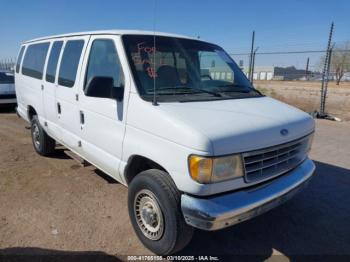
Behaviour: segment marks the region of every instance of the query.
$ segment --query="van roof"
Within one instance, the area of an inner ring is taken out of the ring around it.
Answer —
[[[65,34],[55,35],[44,37],[37,38],[30,40],[24,42],[23,44],[39,41],[52,39],[59,38],[76,36],[89,35],[104,35],[108,34],[113,35],[124,35],[128,34],[137,35],[149,35],[166,36],[184,38],[191,39],[195,39],[195,38],[177,34],[166,33],[162,32],[147,31],[141,30],[102,30],[98,31],[95,31],[77,32]]]

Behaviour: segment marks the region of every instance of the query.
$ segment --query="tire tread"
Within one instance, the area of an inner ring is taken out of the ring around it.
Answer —
[[[191,226],[187,225],[181,211],[181,192],[177,188],[175,184],[169,174],[161,170],[155,169],[150,169],[145,171],[140,172],[132,181],[130,185],[129,194],[129,213],[133,222],[132,214],[133,214],[132,206],[130,205],[130,201],[133,201],[133,193],[130,193],[134,191],[134,187],[141,187],[145,184],[150,183],[157,186],[162,193],[162,197],[166,197],[169,201],[165,202],[169,205],[167,209],[169,214],[169,210],[174,214],[171,219],[172,223],[176,225],[174,234],[176,234],[174,238],[171,242],[167,242],[167,244],[163,245],[161,249],[155,248],[157,250],[152,250],[153,246],[150,242],[147,245],[148,240],[145,241],[143,236],[140,238],[144,244],[154,252],[160,255],[168,255],[173,254],[179,251],[185,247],[190,241],[192,237],[194,229]],[[136,231],[139,231],[139,228],[135,228]]]
[[[39,120],[37,115],[34,115],[31,121],[31,125],[32,125],[36,122],[42,134],[41,143],[41,147],[39,151],[34,144],[34,139],[33,142],[33,146],[37,153],[43,156],[48,156],[52,154],[55,151],[56,141],[47,134],[40,124]]]
[[[172,207],[176,212],[176,219],[179,226],[177,234],[177,239],[173,248],[168,252],[175,253],[179,251],[185,247],[190,241],[192,237],[193,233],[193,228],[187,225],[184,221],[183,216],[181,212],[181,193],[177,189],[173,181],[170,176],[166,173],[160,170],[156,169],[151,169],[152,173],[151,175],[155,180],[161,184],[164,191],[168,193],[169,197],[174,197],[176,206]],[[171,192],[170,194],[169,189]]]

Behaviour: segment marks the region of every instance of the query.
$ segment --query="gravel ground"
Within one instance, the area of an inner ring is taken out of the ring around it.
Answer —
[[[94,254],[92,261],[114,261],[126,259],[125,255],[152,255],[138,240],[130,224],[127,208],[127,188],[108,178],[101,172],[93,167],[81,167],[78,163],[66,156],[61,148],[54,157],[49,158],[39,157],[32,147],[29,130],[25,130],[26,123],[14,114],[3,109],[0,113],[0,254],[54,255],[59,254],[74,260],[79,257],[76,261],[85,261]],[[317,166],[316,174],[307,188],[287,203],[265,214],[222,231],[212,232],[196,231],[193,240],[179,255],[259,255],[258,260],[270,258],[288,259],[303,255],[336,255],[350,255],[350,122],[332,122],[318,119],[314,144],[311,155]]]

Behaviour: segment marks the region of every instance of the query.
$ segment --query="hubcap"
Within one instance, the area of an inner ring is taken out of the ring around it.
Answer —
[[[39,128],[37,124],[34,124],[33,127],[33,133],[32,131],[33,139],[34,143],[37,148],[41,147],[40,146],[40,133]]]
[[[136,196],[134,202],[134,210],[137,223],[143,234],[148,238],[152,240],[156,240],[160,239],[163,233],[164,229],[163,215],[161,211],[160,207],[155,196],[151,191],[144,189],[139,192]]]

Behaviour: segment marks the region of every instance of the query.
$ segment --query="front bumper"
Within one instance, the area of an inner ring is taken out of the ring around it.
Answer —
[[[304,162],[288,173],[261,185],[227,194],[206,198],[199,198],[189,195],[183,194],[181,198],[181,207],[186,223],[194,227],[206,230],[218,230],[241,222],[263,213],[279,205],[289,199],[302,188],[307,184],[315,169],[314,164],[308,157]]]

